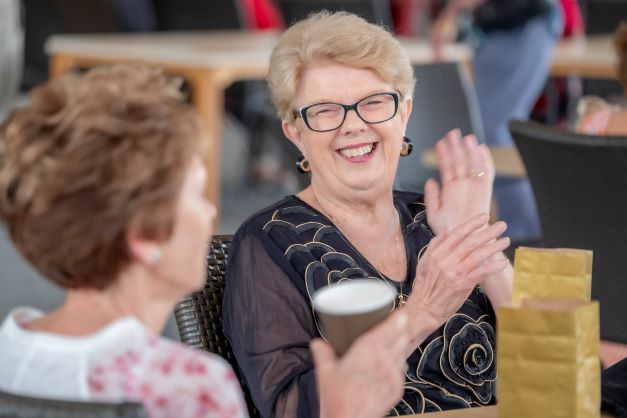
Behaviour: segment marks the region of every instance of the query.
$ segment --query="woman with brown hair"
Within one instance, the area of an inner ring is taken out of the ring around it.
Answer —
[[[0,390],[39,397],[117,402],[127,400],[142,402],[151,417],[245,417],[247,413],[234,373],[224,360],[214,355],[199,352],[157,336],[178,299],[204,285],[205,258],[216,208],[204,196],[206,172],[200,158],[202,137],[199,120],[180,92],[180,80],[166,78],[160,70],[139,66],[119,66],[92,70],[84,75],[66,75],[33,91],[30,104],[12,114],[0,130],[0,214],[16,247],[41,274],[68,291],[66,301],[56,310],[46,314],[31,308],[17,308],[0,325]],[[362,338],[353,351],[339,361],[320,340],[311,345],[320,366],[318,377],[325,387],[321,396],[329,407],[328,417],[350,417],[350,407],[365,388],[373,393],[371,413],[375,418],[381,408],[390,407],[401,394],[405,317],[394,314],[385,325]],[[377,359],[378,367],[368,367],[365,358]]]

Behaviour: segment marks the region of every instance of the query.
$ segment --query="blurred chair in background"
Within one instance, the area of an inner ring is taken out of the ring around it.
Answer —
[[[600,301],[601,313],[601,339],[627,345],[627,257],[627,217],[627,142],[627,137],[589,136],[562,131],[532,122],[515,122],[509,124],[512,135],[520,153],[533,189],[542,225],[544,245],[548,247],[566,247],[594,250],[592,290],[592,298]],[[627,350],[623,349],[621,358],[605,359],[609,363],[627,356]],[[604,346],[600,352],[604,356]]]
[[[587,0],[585,3],[586,33],[590,35],[610,34],[614,32],[619,23],[627,17],[627,2],[624,0]]]
[[[19,0],[0,0],[0,120],[2,120],[5,114],[13,104],[16,98],[22,74],[23,52],[23,31],[20,19],[20,5]]]
[[[218,1],[202,0],[153,0],[157,22],[157,29],[161,31],[218,30],[224,30],[241,29],[246,26],[244,22],[244,16],[240,6],[240,2],[235,0],[222,0]]]
[[[337,11],[342,10],[356,14],[373,23],[381,24],[393,30],[393,26],[390,2],[389,0],[284,0],[277,0],[285,21],[288,25],[296,21],[306,18],[310,13],[324,9],[331,11]]]
[[[250,418],[259,418],[260,414],[255,407],[248,387],[240,372],[230,345],[223,331],[222,322],[222,306],[224,291],[226,284],[226,272],[228,261],[229,251],[233,237],[232,235],[213,235],[206,260],[207,270],[207,278],[203,288],[192,293],[180,301],[175,308],[175,317],[181,341],[187,345],[219,355],[229,363],[237,375],[248,407]]]
[[[464,135],[475,134],[480,142],[484,142],[484,133],[478,104],[474,89],[461,64],[453,62],[418,65],[413,66],[414,74],[417,81],[413,97],[413,108],[406,131],[407,136],[413,140],[413,153],[405,158],[400,159],[394,186],[395,190],[416,192],[422,191],[426,180],[431,177],[438,178],[438,171],[434,169],[423,167],[421,157],[424,151],[435,147],[436,142],[452,129],[459,128]]]
[[[590,36],[601,35],[611,35],[618,27],[621,21],[627,19],[627,1],[623,0],[587,0],[583,9],[586,23],[586,35]],[[583,80],[583,94],[599,96],[613,102],[622,99],[620,84],[616,80],[604,79],[591,79],[587,78]]]

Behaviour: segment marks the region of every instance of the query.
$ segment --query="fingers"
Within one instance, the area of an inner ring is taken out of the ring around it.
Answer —
[[[485,178],[491,178],[494,171],[492,158],[488,148],[485,144],[479,145],[476,136],[471,134],[462,138],[460,129],[455,129],[445,134],[447,135],[436,144],[436,154],[441,173],[442,183],[444,184],[455,179],[468,178],[471,174],[483,172],[491,175]]]
[[[484,172],[485,173],[488,167],[485,163],[481,149],[478,145],[477,138],[473,135],[468,135],[463,138],[463,146],[464,152],[467,157],[467,164],[468,168],[467,175],[468,177],[474,173]]]
[[[468,277],[472,282],[472,278],[470,278],[469,273],[488,261],[490,260],[490,258],[506,249],[510,245],[510,241],[508,237],[504,237],[471,252],[465,259],[461,260],[460,266],[460,270],[464,276]]]
[[[461,260],[473,254],[474,252],[492,242],[506,230],[507,226],[504,222],[499,221],[483,229],[479,229],[474,231],[468,235],[466,237],[450,254],[447,258],[451,261],[456,260]]]
[[[424,196],[427,213],[427,217],[430,218],[430,214],[433,214],[439,210],[440,206],[440,188],[438,183],[433,179],[429,179],[425,184],[425,196]]]
[[[486,262],[480,265],[473,270],[468,273],[467,278],[471,281],[475,283],[479,283],[483,278],[497,273],[507,268],[510,264],[508,260],[502,258],[500,259]]]
[[[440,176],[442,184],[446,184],[454,179],[453,164],[453,160],[451,155],[449,154],[445,140],[445,138],[438,140],[435,148],[438,165],[440,172]]]
[[[315,338],[310,344],[310,347],[315,365],[316,374],[322,376],[335,368],[337,361],[336,355],[333,349],[330,345],[319,338]]]
[[[452,168],[455,179],[467,177],[469,170],[468,163],[464,148],[462,144],[461,132],[458,128],[449,132],[446,137],[447,148],[452,158]]]
[[[470,219],[470,220],[459,226],[449,233],[448,233],[446,238],[432,243],[429,248],[432,257],[443,258],[448,256],[452,250],[454,248],[461,242],[471,233],[476,230],[485,226],[489,219],[489,215],[485,212]]]
[[[491,153],[486,143],[478,145],[479,156],[482,166],[488,175],[489,180],[493,180],[495,175],[495,168],[493,158]]]

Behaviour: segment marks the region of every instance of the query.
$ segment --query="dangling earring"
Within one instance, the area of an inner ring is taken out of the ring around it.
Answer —
[[[298,171],[302,174],[306,174],[311,172],[310,164],[309,163],[308,159],[305,158],[304,155],[300,155],[302,156],[299,156],[296,162],[296,167]]]
[[[404,157],[409,155],[412,153],[413,149],[412,141],[409,137],[403,136],[403,142],[402,140],[400,155]]]

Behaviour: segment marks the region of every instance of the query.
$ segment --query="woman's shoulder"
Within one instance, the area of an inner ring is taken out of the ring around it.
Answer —
[[[159,417],[174,416],[191,417],[201,409],[208,415],[215,414],[219,415],[232,411],[232,416],[244,416],[245,408],[236,376],[229,364],[219,356],[209,353],[199,351],[148,332],[143,341],[126,350],[117,353],[113,356],[100,358],[92,365],[88,378],[89,389],[95,399],[125,398],[139,400],[145,405],[151,416]]]
[[[274,235],[275,229],[300,229],[311,223],[323,225],[326,220],[324,216],[296,196],[291,195],[257,212],[247,219],[238,229],[235,235],[234,242],[238,243],[243,240],[251,238],[255,238],[262,241],[269,235]]]

